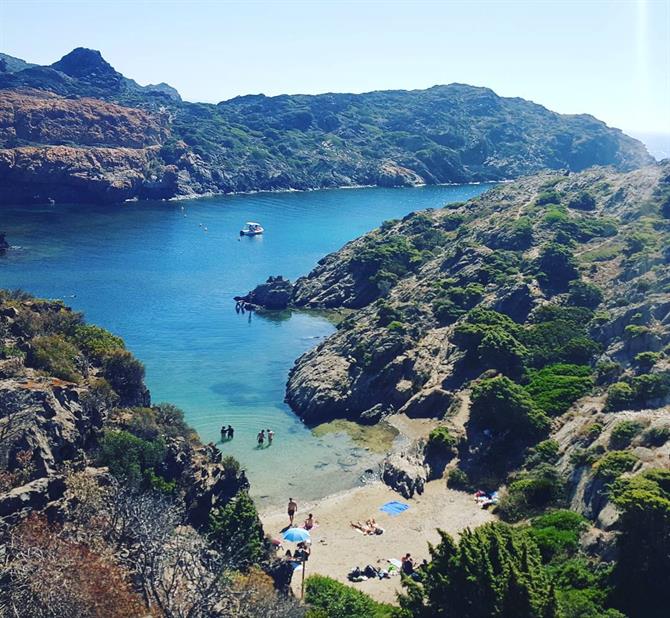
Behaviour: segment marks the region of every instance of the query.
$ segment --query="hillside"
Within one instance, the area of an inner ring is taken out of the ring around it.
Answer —
[[[0,179],[4,198],[13,201],[97,201],[255,190],[303,189],[360,185],[395,186],[508,179],[547,169],[581,170],[594,165],[612,165],[625,171],[652,162],[642,144],[588,115],[560,115],[524,99],[500,97],[487,88],[455,84],[414,91],[384,91],[361,94],[285,95],[270,97],[255,95],[238,97],[215,105],[185,102],[166,84],[142,86],[118,73],[95,51],[78,48],[50,66],[34,66],[4,55],[0,64],[0,89],[3,108],[3,130],[0,139]],[[87,138],[88,131],[104,139],[104,147],[126,148],[125,136],[102,131],[112,117],[124,125],[143,113],[149,133],[134,146],[143,154],[99,157],[95,149],[102,147],[101,140]],[[161,127],[157,148],[148,153],[145,144],[154,142],[156,124]],[[48,118],[48,130],[36,131],[33,127]],[[73,131],[72,124],[79,124],[84,131]],[[64,145],[73,150],[53,150]]]
[[[558,507],[569,508],[587,517],[592,526],[581,538],[583,551],[599,560],[620,559],[615,587],[616,606],[633,616],[661,615],[647,599],[666,595],[667,576],[650,586],[659,568],[668,574],[670,499],[668,489],[670,446],[670,166],[667,162],[626,173],[598,167],[578,174],[544,173],[499,186],[470,201],[408,215],[402,220],[390,221],[323,259],[309,275],[292,283],[274,276],[243,299],[258,307],[339,309],[348,313],[334,334],[297,360],[288,378],[286,400],[302,419],[314,424],[338,417],[374,424],[394,414],[441,419],[441,424],[413,448],[389,458],[383,473],[386,481],[411,496],[428,479],[446,478],[450,487],[502,491],[496,513],[512,523]]]
[[[101,328],[84,323],[82,316],[57,302],[34,299],[24,293],[0,291],[0,556],[0,615],[23,617],[47,616],[94,617],[161,616],[245,616],[265,614],[271,606],[275,616],[302,616],[302,610],[289,598],[274,591],[288,589],[292,568],[274,559],[248,492],[249,484],[238,463],[210,445],[203,445],[177,408],[167,403],[152,405],[143,380],[145,368],[125,348],[122,340]]]

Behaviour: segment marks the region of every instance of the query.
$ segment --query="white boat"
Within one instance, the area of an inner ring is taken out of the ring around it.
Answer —
[[[253,222],[247,222],[242,230],[240,230],[240,236],[254,236],[259,235],[264,233],[264,229],[259,223]]]

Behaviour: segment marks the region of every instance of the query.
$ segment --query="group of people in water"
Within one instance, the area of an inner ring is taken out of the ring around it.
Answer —
[[[275,433],[269,428],[265,429],[261,429],[257,436],[257,441],[258,447],[263,447],[267,439],[267,445],[270,446],[273,442]],[[233,439],[235,431],[231,425],[222,425],[220,430],[221,442],[226,442]]]

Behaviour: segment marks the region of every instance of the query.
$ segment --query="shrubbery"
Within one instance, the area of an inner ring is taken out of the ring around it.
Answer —
[[[82,324],[76,327],[73,339],[79,347],[88,357],[101,362],[105,356],[117,350],[121,350],[125,348],[123,340],[100,327],[87,324]]]
[[[603,302],[603,292],[595,285],[579,280],[573,281],[569,284],[569,292],[568,303],[574,306],[585,307],[590,309],[594,309]]]
[[[499,435],[510,431],[512,438],[536,439],[546,434],[550,426],[550,420],[543,412],[536,407],[532,399],[522,386],[503,376],[481,380],[475,385],[472,391],[471,420],[481,427],[490,429]]]
[[[138,437],[126,431],[106,431],[100,443],[100,464],[108,467],[111,474],[126,484],[136,487],[152,487],[152,475],[156,474],[157,467],[162,463],[165,453],[165,444],[161,439],[153,440],[146,440]]]
[[[537,513],[550,506],[557,506],[563,501],[565,490],[565,481],[556,468],[549,464],[541,464],[529,470],[525,470],[514,475],[499,503],[498,510],[502,518],[508,521],[518,521],[532,514]]]
[[[578,553],[581,532],[587,527],[587,521],[581,514],[568,510],[556,510],[534,518],[531,522],[530,534],[540,550],[544,562],[548,563],[557,559],[566,559]]]
[[[441,426],[432,430],[429,434],[426,447],[427,451],[437,454],[447,454],[453,450],[457,443],[456,437],[452,436],[447,427]]]
[[[637,462],[637,457],[628,451],[613,450],[608,452],[595,462],[594,469],[596,477],[604,480],[610,482],[616,479],[621,475],[632,470]]]
[[[61,379],[77,383],[81,378],[78,368],[79,360],[79,351],[75,346],[60,335],[55,334],[46,336],[37,337],[32,340],[27,359],[28,364]]]
[[[131,353],[125,350],[114,350],[104,358],[103,367],[103,374],[114,390],[119,395],[121,405],[135,405],[143,400],[145,391],[144,382],[145,370],[143,364],[133,357]]]
[[[328,577],[320,575],[311,575],[305,580],[305,600],[308,605],[318,611],[308,614],[310,618],[390,618],[393,614],[393,607],[376,602],[369,596],[362,592]]]
[[[527,375],[528,381],[526,388],[539,408],[551,416],[561,415],[578,399],[589,392],[593,385],[590,367],[582,365],[555,364],[547,366],[540,370],[530,370]]]
[[[579,274],[576,261],[570,249],[565,246],[554,243],[544,246],[537,261],[538,275],[538,279],[543,286],[549,291],[555,293],[567,291],[570,282],[578,278]]]
[[[631,442],[643,429],[643,425],[639,422],[628,420],[623,420],[616,423],[612,429],[610,436],[610,447],[617,450],[623,449],[629,446]]]
[[[568,203],[568,207],[573,209],[585,211],[591,211],[595,210],[596,204],[594,197],[590,193],[583,191],[574,197],[570,199]]]

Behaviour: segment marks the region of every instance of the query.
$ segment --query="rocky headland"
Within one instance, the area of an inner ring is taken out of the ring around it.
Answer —
[[[581,170],[593,165],[612,165],[624,171],[653,161],[641,143],[587,115],[560,115],[524,99],[499,97],[489,89],[455,84],[414,91],[385,91],[360,94],[241,96],[215,105],[183,102],[176,91],[165,84],[141,86],[114,70],[97,51],[78,48],[50,66],[36,66],[3,54],[0,61],[0,198],[14,202],[100,202],[177,197],[210,193],[319,188],[365,185],[396,186],[509,179],[546,169]]]

